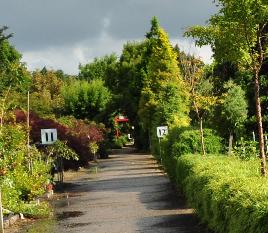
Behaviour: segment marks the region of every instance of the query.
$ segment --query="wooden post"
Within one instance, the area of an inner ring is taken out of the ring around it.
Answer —
[[[28,160],[29,172],[33,173],[32,172],[32,160],[30,154],[30,93],[28,90],[27,95],[27,154],[28,158],[29,162]]]
[[[28,90],[27,97],[27,145],[29,150],[30,140],[30,134],[29,136],[30,132],[29,132],[30,130],[30,111],[29,113],[30,109],[30,95]]]
[[[232,149],[233,145],[232,147],[233,141],[233,135],[231,131],[230,130],[229,139],[229,145],[228,152],[228,156],[231,156],[232,154]]]
[[[4,233],[4,224],[3,215],[2,200],[2,194],[1,196],[2,191],[0,189],[0,233]]]
[[[158,137],[159,141],[159,146],[160,158],[160,162],[162,166],[162,157],[161,144],[161,139],[162,138]]]

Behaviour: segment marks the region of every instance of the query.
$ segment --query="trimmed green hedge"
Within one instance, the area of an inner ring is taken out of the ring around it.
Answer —
[[[216,156],[208,156],[204,158],[200,155],[184,155],[180,157],[164,156],[163,161],[171,178],[182,188],[191,206],[196,209],[197,213],[202,221],[208,224],[209,227],[220,233],[264,233],[268,232],[268,179],[260,177],[259,164],[259,160],[242,161],[237,158],[218,155]]]
[[[169,133],[167,137],[164,142],[165,152],[173,156],[176,156],[186,154],[196,154],[201,153],[201,145],[200,132],[198,129],[188,128],[178,128],[176,127],[169,130]],[[206,150],[207,153],[222,153],[224,149],[223,143],[223,139],[219,136],[212,129],[206,128],[204,130],[204,138]]]
[[[173,171],[176,169],[176,164],[171,158],[179,156],[185,154],[195,154],[201,153],[201,149],[200,134],[199,130],[190,128],[178,128],[176,127],[169,130],[169,133],[165,139],[161,142],[162,150],[163,164],[169,175],[172,181],[175,179]],[[215,132],[211,129],[205,128],[204,131],[204,135],[206,151],[208,153],[222,153],[224,147],[222,143],[223,139],[221,137],[217,136]],[[159,152],[153,154],[158,160],[160,160]],[[155,143],[157,147],[159,143]],[[169,158],[171,159],[164,159]]]

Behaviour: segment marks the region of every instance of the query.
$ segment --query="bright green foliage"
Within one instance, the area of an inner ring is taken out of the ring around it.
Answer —
[[[20,61],[21,57],[21,56],[16,49],[12,46],[11,46],[7,40],[4,40],[0,42],[0,94],[3,94],[3,91],[6,91],[11,88],[14,90],[23,91],[25,92],[29,87],[31,79],[29,72],[26,69],[25,65]]]
[[[228,122],[229,130],[234,132],[235,130],[240,128],[243,124],[247,118],[247,104],[245,94],[245,92],[240,86],[236,85],[231,81],[224,86],[227,90],[226,94],[223,95],[223,98],[222,113],[224,117],[227,121]]]
[[[57,140],[53,145],[49,146],[46,151],[45,156],[49,156],[52,158],[47,158],[47,160],[51,160],[54,161],[60,158],[62,158],[68,160],[77,160],[79,159],[78,156],[75,151],[74,151],[69,147],[67,145],[67,141],[63,141]]]
[[[256,141],[250,140],[245,140],[242,136],[237,142],[233,152],[234,155],[239,157],[244,160],[248,160],[254,158],[258,155],[257,146],[258,143]]]
[[[259,161],[253,156],[246,161],[234,156],[212,155],[201,157],[200,154],[182,154],[188,152],[181,150],[186,148],[191,150],[192,142],[198,142],[193,138],[198,134],[191,131],[182,131],[182,129],[175,129],[170,131],[163,145],[162,159],[164,167],[172,181],[176,183],[183,191],[189,203],[196,211],[201,220],[216,232],[223,233],[227,232],[234,233],[241,233],[245,232],[254,233],[259,233],[268,232],[267,218],[268,216],[268,204],[267,200],[268,186],[268,179],[260,176]],[[243,148],[248,152],[247,148]]]
[[[10,45],[8,40],[9,36],[5,36],[3,33],[8,28],[4,27],[5,28],[0,28],[0,121],[2,125],[7,110],[14,106],[14,104],[9,97],[13,96],[17,96],[16,92],[20,92],[24,93],[28,90],[30,85],[31,77],[25,66],[20,60],[22,56],[18,52],[14,47]]]
[[[45,193],[45,187],[50,177],[49,173],[50,167],[41,159],[41,155],[35,147],[27,148],[27,143],[26,129],[20,125],[8,125],[3,121],[7,119],[12,122],[13,117],[7,110],[18,106],[23,107],[23,101],[26,106],[27,100],[27,96],[26,92],[29,88],[31,83],[31,77],[29,73],[26,69],[25,64],[21,63],[21,56],[14,47],[9,44],[8,40],[9,36],[3,36],[4,28],[0,29],[0,107],[1,112],[0,119],[1,123],[0,134],[0,183],[2,194],[3,207],[17,213],[22,213],[28,216],[44,216],[49,214],[48,205],[42,204],[37,207],[36,203],[31,203],[35,198]]]
[[[168,154],[170,156],[180,156],[184,154],[188,154],[190,153],[195,154],[199,154],[203,151],[201,151],[201,146],[200,135],[199,130],[195,129],[185,128],[172,128],[174,129],[170,130],[168,135],[165,140],[164,145],[164,153]],[[220,137],[216,135],[216,132],[210,129],[205,128],[204,131],[204,140],[206,145],[207,153],[219,153],[223,151],[223,146],[222,142],[224,140]]]
[[[140,97],[143,84],[144,73],[146,68],[145,65],[146,61],[144,56],[147,48],[147,43],[144,41],[140,42],[129,42],[125,44],[120,58],[119,69],[119,77],[118,81],[113,84],[117,87],[114,88],[114,93],[120,96],[118,101],[119,109],[123,109],[131,120],[133,122],[137,121],[137,114]]]
[[[0,183],[2,191],[3,203],[4,208],[8,209],[17,213],[24,213],[32,208],[33,204],[25,204],[28,202],[45,193],[45,187],[50,177],[49,173],[50,167],[41,158],[41,154],[33,147],[28,150],[26,144],[27,139],[25,131],[21,125],[9,126],[10,125],[1,127],[0,144],[0,170],[1,176]],[[42,211],[40,210],[39,214],[47,212],[47,207]]]
[[[196,44],[201,45],[211,45],[214,52],[214,56],[219,63],[227,61],[232,61],[241,65],[244,69],[248,69],[253,74],[254,80],[254,88],[256,112],[256,120],[258,129],[259,143],[259,156],[261,160],[261,172],[263,176],[266,176],[266,158],[264,144],[262,120],[262,115],[260,95],[260,71],[264,63],[264,60],[267,55],[267,42],[268,36],[267,32],[268,2],[265,0],[243,0],[239,1],[235,0],[218,0],[220,8],[218,13],[212,16],[209,21],[209,25],[204,27],[200,26],[195,26],[189,29],[186,33],[187,36],[191,36],[197,39]]]
[[[258,0],[254,1],[250,0],[244,0],[240,1],[232,0],[218,0],[220,8],[218,13],[212,16],[209,21],[209,26],[206,27],[198,26],[191,27],[186,33],[186,35],[198,38],[197,44],[201,46],[205,44],[211,45],[215,54],[214,54],[217,61],[231,61],[240,62],[248,64],[258,63],[258,58],[259,48],[252,49],[258,44],[258,39],[264,31],[264,27],[267,23],[268,11],[268,5],[266,1],[262,0]],[[267,34],[262,36],[267,37]]]
[[[49,203],[45,201],[44,202],[40,202],[40,204],[37,204],[36,201],[33,201],[29,203],[22,203],[18,209],[13,212],[18,213],[23,213],[25,217],[31,218],[42,219],[40,218],[47,219],[50,215],[51,217],[52,210],[51,212],[51,207]],[[48,229],[46,229],[43,231],[45,229],[43,228],[42,228],[38,231],[39,233],[41,229],[41,232],[48,232],[50,231],[46,231]]]
[[[242,161],[236,157],[216,156],[209,156],[206,158],[201,158],[200,156],[186,155],[179,158],[173,158],[173,163],[175,163],[176,170],[173,170],[173,174],[177,183],[181,186],[190,204],[196,209],[197,213],[203,222],[207,223],[209,227],[220,233],[242,233],[246,232],[251,233],[261,233],[268,232],[268,227],[267,223],[268,211],[267,195],[268,191],[268,179],[260,177],[259,172],[258,160]]]
[[[44,157],[46,158],[47,164],[52,164],[50,165],[57,169],[59,181],[62,182],[63,182],[64,177],[63,176],[64,172],[63,174],[64,169],[63,160],[79,160],[79,158],[75,151],[69,147],[67,145],[67,141],[62,141],[58,140],[50,146],[44,149]]]
[[[128,139],[126,135],[122,136],[120,136],[113,139],[111,147],[114,149],[122,149],[123,147],[124,146],[125,146],[128,141]]]
[[[92,120],[99,114],[104,111],[111,98],[110,91],[104,86],[104,82],[98,79],[90,82],[74,80],[70,83],[65,84],[62,89],[62,94],[64,99],[65,109],[65,113],[74,115],[77,118],[87,118]]]
[[[148,45],[146,53],[147,59],[146,70],[146,74],[143,79],[143,86],[139,103],[138,115],[141,121],[142,126],[149,134],[152,153],[156,155],[161,153],[158,147],[158,141],[156,137],[156,127],[162,125],[167,125],[171,128],[175,126],[183,127],[189,125],[189,119],[188,115],[189,111],[189,96],[188,89],[181,77],[178,65],[177,64],[177,58],[175,53],[164,30],[160,27],[156,18],[154,17],[151,22],[151,30],[147,35],[147,41]]]
[[[61,94],[61,88],[64,83],[58,76],[56,72],[52,70],[48,71],[46,69],[46,72],[38,71],[33,72],[33,78],[30,96],[30,107],[31,111],[35,112],[41,116],[44,116],[50,114],[59,114],[63,109],[63,102],[64,104],[63,98]],[[25,102],[24,108],[26,109],[26,105],[27,101],[23,101]]]
[[[216,106],[217,102],[217,97],[213,95],[213,86],[211,82],[207,79],[205,79],[204,70],[204,65],[202,61],[190,55],[185,55],[184,53],[180,53],[180,57],[179,58],[180,64],[179,64],[184,75],[184,79],[188,86],[190,91],[191,108],[195,113],[198,120],[200,132],[200,138],[203,156],[207,155],[206,154],[206,148],[204,140],[204,136],[203,123],[205,116]]]
[[[140,120],[138,114],[140,98],[141,98],[141,93],[146,75],[147,66],[149,57],[148,46],[149,43],[148,40],[144,40],[140,42],[128,42],[125,44],[117,66],[117,72],[113,71],[112,73],[113,75],[109,78],[109,82],[114,81],[110,84],[106,82],[106,85],[112,90],[113,96],[113,100],[110,106],[110,112],[114,113],[116,108],[118,112],[125,114],[130,119],[131,125],[135,126],[134,136],[135,138],[135,143],[138,148],[148,148],[148,135],[146,129],[142,128]]]
[[[78,78],[82,80],[85,80],[89,82],[93,80],[99,79],[104,81],[108,87],[109,86],[111,89],[115,86],[113,72],[115,72],[117,63],[117,56],[114,54],[110,54],[112,55],[107,55],[103,57],[97,58],[95,58],[93,62],[85,65],[79,65],[79,73]]]
[[[92,154],[93,152],[94,157],[97,152],[99,148],[98,144],[95,142],[91,142],[89,145],[89,149]]]
[[[157,19],[153,17],[151,31],[147,34],[148,40],[148,53],[149,53],[147,69],[147,73],[144,80],[139,107],[139,116],[143,124],[144,128],[153,130],[154,127],[160,125],[175,125],[184,126],[189,123],[188,112],[189,111],[187,89],[180,75],[176,60],[176,55],[170,43],[167,35],[161,27],[160,29]]]
[[[16,166],[20,166],[23,162],[26,149],[25,140],[25,133],[24,133],[22,128],[21,127],[15,128],[9,126],[7,127],[1,128],[0,141],[0,150],[1,162],[0,169],[2,174],[4,174],[8,171],[10,170],[14,170]]]
[[[229,133],[229,145],[228,154],[230,155],[232,154],[233,136],[234,134],[238,139],[241,134],[244,124],[247,118],[247,103],[245,95],[245,91],[239,86],[235,84],[234,84],[232,80],[229,80],[224,86],[225,90],[226,88],[226,94],[225,92],[222,96],[222,100],[221,113],[223,121],[223,125],[228,129]]]

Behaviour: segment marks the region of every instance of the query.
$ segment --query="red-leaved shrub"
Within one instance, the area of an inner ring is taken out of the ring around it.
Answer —
[[[31,132],[30,130],[31,142],[34,144],[40,144],[41,138],[41,129],[46,129],[55,128],[57,129],[58,139],[67,141],[67,145],[75,151],[79,156],[79,160],[80,164],[85,164],[94,157],[89,150],[89,142],[95,142],[100,143],[104,140],[105,128],[101,127],[94,123],[86,123],[82,120],[74,120],[73,125],[70,127],[61,124],[55,120],[51,119],[45,119],[40,117],[36,114],[30,111],[30,122]],[[26,113],[21,110],[15,110],[16,123],[26,123],[27,118]]]

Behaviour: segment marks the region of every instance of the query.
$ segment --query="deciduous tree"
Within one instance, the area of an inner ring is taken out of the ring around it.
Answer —
[[[7,30],[7,27],[2,27],[0,30],[0,112],[1,110],[0,117],[0,123],[2,127],[4,115],[6,111],[9,107],[10,101],[9,102],[10,93],[16,91],[25,93],[29,88],[31,80],[31,77],[25,66],[25,64],[21,62],[21,56],[19,52],[12,46],[10,44],[8,40],[12,35],[5,35],[5,31]]]
[[[198,59],[191,55],[186,55],[183,52],[179,58],[179,62],[184,78],[184,79],[188,86],[190,91],[190,99],[192,108],[196,114],[199,124],[201,144],[202,148],[202,153],[204,157],[206,154],[204,135],[203,122],[205,114],[213,108],[217,104],[218,98],[213,95],[213,87],[210,81],[205,79],[204,74],[204,65],[202,61]]]
[[[220,8],[218,13],[217,13],[210,18],[208,26],[193,26],[187,30],[186,35],[196,38],[196,44],[201,46],[204,45],[211,45],[214,52],[214,56],[217,61],[234,61],[239,63],[243,67],[250,70],[253,76],[255,97],[256,115],[258,130],[260,158],[261,160],[261,174],[266,177],[266,158],[264,148],[264,142],[260,93],[260,71],[266,55],[267,34],[266,29],[268,21],[268,3],[264,0],[243,0],[239,1],[235,0],[218,0],[216,1]]]
[[[67,114],[72,114],[77,118],[82,119],[87,118],[92,120],[96,118],[98,114],[104,111],[111,98],[111,94],[107,87],[104,86],[104,82],[101,80],[94,80],[90,82],[77,80],[68,84],[68,83],[63,86],[62,91],[63,96],[64,100],[65,110]]]

